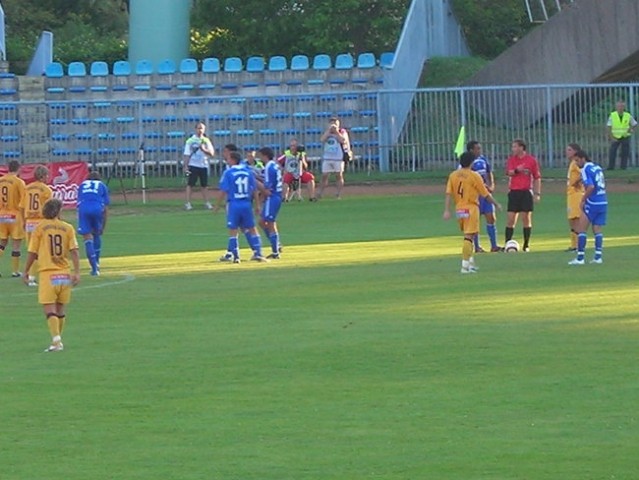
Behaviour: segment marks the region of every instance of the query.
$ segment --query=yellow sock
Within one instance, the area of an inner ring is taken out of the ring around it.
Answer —
[[[15,255],[16,252],[12,252],[11,263],[12,268],[12,272],[19,272],[19,264],[20,260],[19,251],[18,253],[17,251],[18,255]]]
[[[462,257],[464,261],[469,261],[473,253],[474,246],[473,245],[473,241],[469,239],[464,238],[463,246],[462,251]]]
[[[60,331],[60,327],[59,318],[55,315],[49,315],[47,318],[48,327],[52,338],[59,337],[61,332]]]
[[[573,231],[571,231],[571,248],[577,248],[578,239],[578,235]]]
[[[64,328],[66,316],[58,316],[59,332],[60,336],[62,333]]]

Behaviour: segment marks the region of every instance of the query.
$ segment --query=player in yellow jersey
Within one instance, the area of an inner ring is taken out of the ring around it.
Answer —
[[[80,279],[78,247],[75,230],[72,225],[59,219],[62,208],[62,201],[52,198],[43,205],[43,218],[32,234],[28,249],[28,255],[22,280],[28,285],[28,272],[37,257],[39,263],[38,300],[43,306],[52,340],[50,345],[44,352],[63,351],[62,334],[66,317],[66,306],[70,300],[72,287],[78,284]],[[73,272],[70,271],[69,256],[72,262]]]
[[[24,222],[24,228],[26,236],[27,247],[32,234],[39,222],[43,219],[42,212],[42,207],[53,195],[51,188],[46,184],[49,174],[48,169],[41,165],[35,168],[34,173],[35,181],[27,185],[20,205]],[[36,286],[35,274],[38,270],[37,259],[32,266],[28,276],[29,286]]]
[[[0,178],[0,258],[3,256],[10,237],[12,240],[12,250],[11,257],[12,277],[20,277],[19,263],[21,248],[21,243],[24,236],[24,227],[20,207],[25,188],[25,182],[17,176],[20,168],[20,163],[16,160],[11,160],[8,164],[8,173]]]
[[[483,197],[490,203],[496,206],[497,210],[501,210],[501,205],[496,202],[486,187],[481,176],[470,169],[475,157],[472,152],[464,152],[459,159],[461,168],[449,174],[446,190],[445,204],[443,216],[444,220],[448,220],[451,216],[450,210],[451,198],[454,198],[457,219],[464,236],[462,251],[462,274],[474,273],[478,270],[475,265],[473,255],[474,247],[473,240],[479,229],[479,196]]]
[[[577,252],[577,239],[579,227],[579,220],[582,213],[581,206],[581,201],[584,193],[584,189],[581,178],[581,170],[576,160],[575,154],[582,149],[577,143],[572,143],[567,145],[565,152],[569,162],[567,177],[567,216],[570,229],[570,247],[565,251],[572,252]]]

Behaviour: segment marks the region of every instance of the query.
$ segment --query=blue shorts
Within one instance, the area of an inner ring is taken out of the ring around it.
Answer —
[[[100,234],[103,228],[104,213],[103,212],[104,207],[102,205],[95,203],[89,203],[78,206],[78,233],[82,235],[91,234]]]
[[[606,225],[607,205],[591,205],[586,203],[584,207],[584,212],[589,221],[591,225],[603,226]]]
[[[261,217],[264,221],[273,222],[275,221],[281,206],[281,197],[278,195],[271,195],[265,200],[261,214]]]
[[[255,222],[252,207],[252,203],[248,201],[238,201],[236,202],[229,202],[227,210],[227,228],[234,230],[239,228],[244,229],[249,229],[255,227]]]
[[[495,212],[495,206],[488,201],[487,201],[485,197],[479,197],[479,212],[481,215],[490,214]]]

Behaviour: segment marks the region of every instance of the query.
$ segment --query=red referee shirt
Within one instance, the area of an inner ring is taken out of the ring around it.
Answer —
[[[514,156],[509,157],[506,164],[506,173],[517,169],[520,171],[509,177],[509,190],[532,190],[533,186],[533,179],[537,179],[541,178],[541,174],[538,163],[534,156],[525,153],[522,157]]]

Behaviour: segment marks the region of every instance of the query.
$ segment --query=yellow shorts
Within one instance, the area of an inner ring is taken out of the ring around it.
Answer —
[[[582,198],[582,194],[569,194],[567,197],[567,218],[570,220],[580,218],[582,212],[580,206]]]
[[[461,231],[465,234],[474,234],[479,232],[479,216],[480,218],[478,206],[474,208],[466,209],[456,209],[456,215]]]
[[[6,239],[10,238],[15,240],[24,238],[24,232],[23,223],[21,217],[18,215],[0,214],[0,239]]]
[[[57,303],[62,304],[67,304],[70,302],[72,286],[70,273],[62,271],[47,271],[39,273],[38,290],[38,299],[39,303],[44,305]]]

